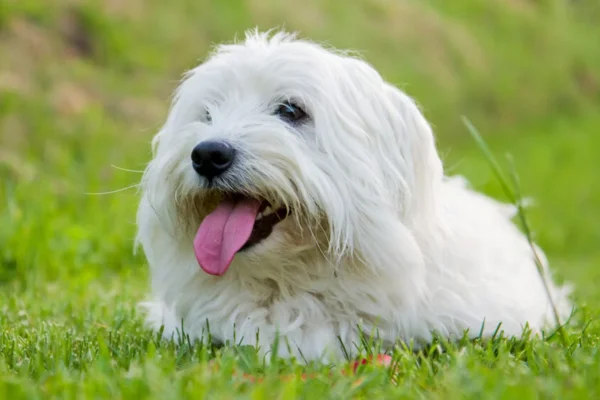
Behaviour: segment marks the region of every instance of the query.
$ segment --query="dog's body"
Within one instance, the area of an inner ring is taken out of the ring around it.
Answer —
[[[182,327],[193,338],[200,338],[209,326],[214,340],[259,344],[265,352],[280,335],[279,355],[300,355],[309,360],[324,356],[341,357],[340,339],[348,350],[353,350],[361,334],[374,332],[389,345],[397,340],[430,340],[433,332],[456,338],[468,329],[471,336],[492,334],[501,322],[504,333],[519,336],[527,323],[537,333],[554,317],[528,242],[511,221],[514,209],[471,191],[461,178],[445,178],[430,127],[411,99],[387,83],[366,63],[280,33],[272,37],[252,32],[243,44],[221,46],[211,58],[190,73],[178,91],[169,118],[153,144],[155,157],[146,171],[138,216],[139,238],[151,267],[153,299],[146,304],[150,326],[163,329],[166,337],[176,336]],[[562,318],[570,311],[567,289],[548,283]],[[267,216],[266,206],[279,211]]]

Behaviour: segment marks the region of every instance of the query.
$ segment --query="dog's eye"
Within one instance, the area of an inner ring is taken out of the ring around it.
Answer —
[[[296,104],[288,102],[284,102],[279,104],[274,114],[283,120],[289,123],[297,123],[306,118],[307,116],[306,112]]]
[[[203,119],[204,121],[209,124],[212,122],[212,118],[209,110],[207,109],[204,110]]]

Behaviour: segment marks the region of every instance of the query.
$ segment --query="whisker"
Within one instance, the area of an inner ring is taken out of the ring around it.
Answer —
[[[107,195],[122,192],[140,186],[140,184],[135,184],[130,186],[129,186],[111,191],[103,192],[90,192],[84,194],[88,195]]]
[[[142,170],[136,170],[119,167],[111,164],[111,167],[116,169],[119,170],[127,172],[139,173],[141,174],[145,172]]]

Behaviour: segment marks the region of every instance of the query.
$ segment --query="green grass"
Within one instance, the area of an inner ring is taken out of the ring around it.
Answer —
[[[446,0],[408,1],[361,0],[353,2],[306,0],[301,4],[287,0],[172,1],[58,0],[49,3],[39,0],[10,0],[0,3],[0,345],[0,396],[39,398],[342,398],[422,397],[443,398],[597,398],[600,394],[600,357],[598,350],[600,302],[600,191],[597,152],[600,147],[600,51],[598,44],[600,8],[598,1]],[[108,195],[87,195],[137,184],[141,175],[111,167],[141,170],[150,157],[149,141],[166,115],[170,94],[183,71],[205,56],[211,43],[230,39],[256,24],[263,28],[284,25],[316,40],[357,49],[389,79],[417,98],[435,128],[448,172],[465,174],[477,189],[504,200],[502,188],[459,117],[464,114],[474,122],[499,160],[508,152],[513,156],[523,195],[536,201],[527,213],[535,238],[548,254],[557,277],[574,283],[577,313],[566,329],[566,347],[557,335],[544,339],[520,338],[433,345],[425,355],[398,348],[392,353],[399,373],[391,380],[391,370],[368,365],[355,376],[346,374],[350,364],[305,366],[278,360],[266,368],[251,348],[228,347],[218,350],[199,344],[162,342],[144,328],[135,304],[148,293],[145,259],[132,253],[137,196],[134,189]],[[247,382],[241,372],[264,378],[261,382]],[[306,383],[299,379],[303,373],[317,375]]]

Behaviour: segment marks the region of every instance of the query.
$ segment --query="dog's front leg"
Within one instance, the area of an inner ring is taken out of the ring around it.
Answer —
[[[300,322],[296,320],[286,324],[281,320],[277,324],[270,317],[270,309],[261,309],[264,313],[264,318],[249,317],[243,322],[236,326],[235,335],[236,344],[256,346],[260,357],[268,362],[272,355],[283,358],[296,358],[299,362],[318,360],[325,361],[340,358],[343,353],[332,325],[322,321],[310,321]]]
[[[340,341],[340,332],[346,332],[341,339],[348,343],[347,336],[353,332],[349,323],[347,329],[340,329],[339,322],[335,326],[325,315],[313,296],[301,297],[284,301],[278,301],[266,307],[253,302],[244,302],[240,307],[225,313],[213,309],[212,312],[203,307],[189,309],[183,314],[177,312],[175,307],[168,307],[163,301],[155,300],[140,304],[145,310],[147,325],[156,332],[162,331],[162,337],[167,340],[177,340],[182,331],[193,340],[207,340],[209,336],[214,343],[234,345],[249,345],[257,347],[260,357],[268,361],[274,353],[281,358],[295,358],[300,361],[320,360],[324,361],[338,359],[344,355]]]

